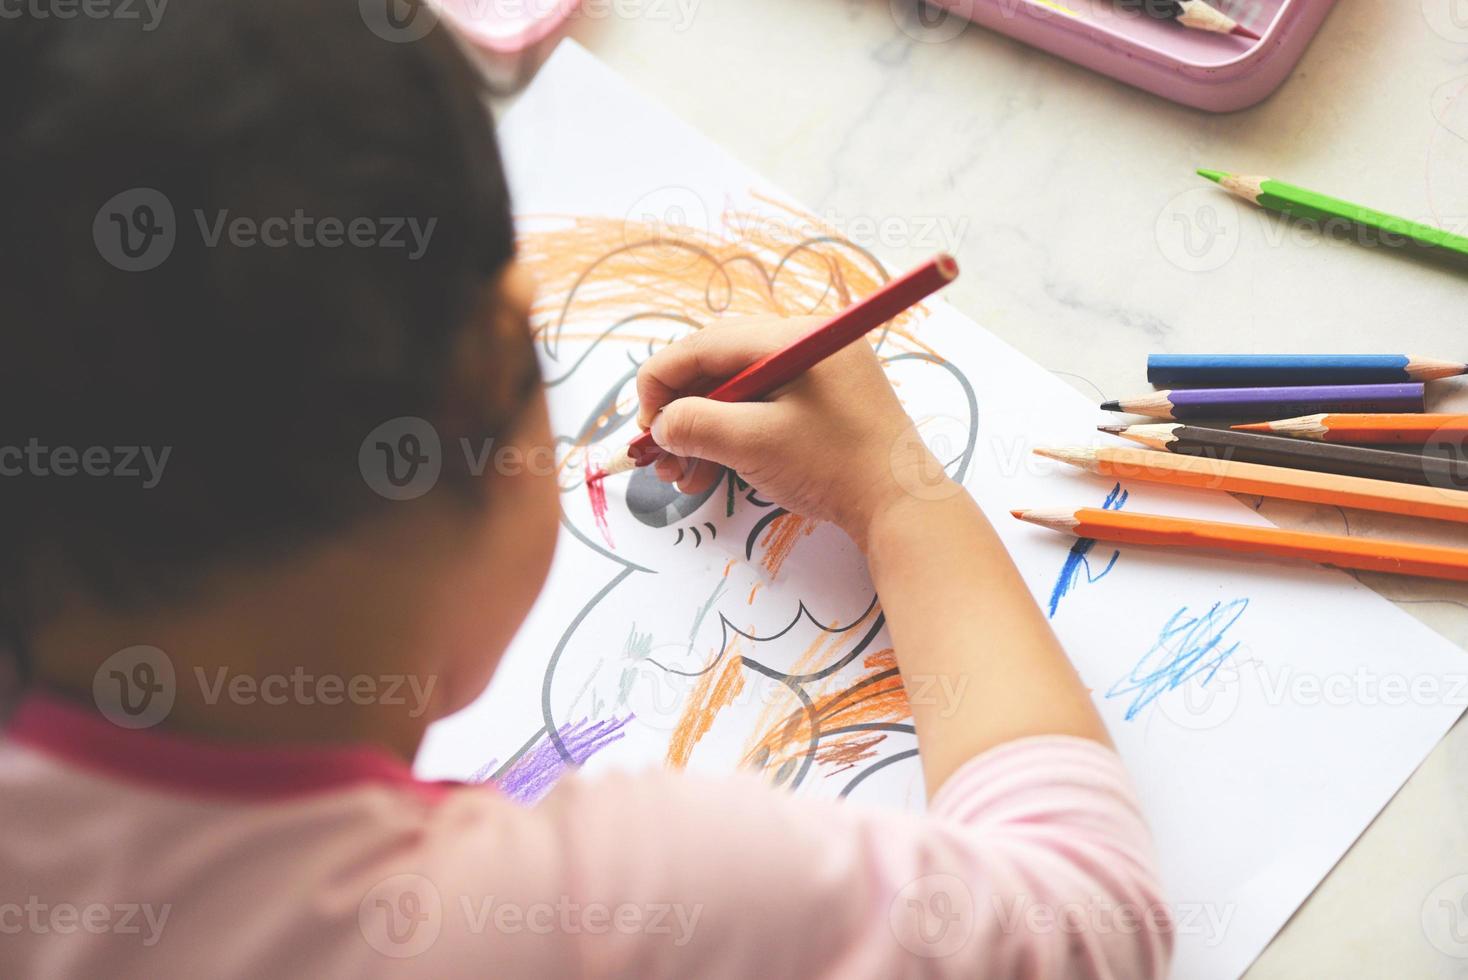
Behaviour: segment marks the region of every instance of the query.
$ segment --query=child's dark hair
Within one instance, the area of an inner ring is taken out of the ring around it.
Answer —
[[[153,27],[119,18],[11,19],[0,33],[0,209],[0,306],[7,349],[0,359],[0,643],[22,654],[27,632],[71,593],[126,607],[171,598],[216,566],[277,557],[397,504],[372,491],[358,462],[364,437],[390,418],[418,416],[435,424],[444,443],[499,434],[515,419],[536,374],[528,338],[491,335],[483,317],[491,285],[513,256],[508,192],[477,74],[444,25],[394,38],[367,15],[370,4],[300,0],[188,0],[167,6]],[[467,476],[446,467],[436,492],[466,499]],[[483,360],[461,356],[474,325]]]

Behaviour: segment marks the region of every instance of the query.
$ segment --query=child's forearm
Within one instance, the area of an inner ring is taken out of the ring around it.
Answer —
[[[874,515],[864,541],[871,572],[894,640],[897,659],[909,693],[930,797],[966,761],[994,746],[1029,735],[1068,734],[1108,742],[1107,734],[1084,688],[998,537],[971,497],[955,485],[952,494],[939,501],[904,495]]]

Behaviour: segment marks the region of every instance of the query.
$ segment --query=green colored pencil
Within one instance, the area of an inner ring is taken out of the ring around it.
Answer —
[[[1322,222],[1332,219],[1344,219],[1359,225],[1468,256],[1468,239],[1436,227],[1425,225],[1318,193],[1270,178],[1238,175],[1215,170],[1199,169],[1198,174],[1219,184],[1232,193],[1267,209],[1311,221]]]

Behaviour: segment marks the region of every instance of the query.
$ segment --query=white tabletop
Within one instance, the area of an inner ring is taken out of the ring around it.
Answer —
[[[1468,218],[1468,2],[1445,0],[1341,3],[1281,91],[1254,110],[1218,117],[1173,105],[978,28],[949,22],[927,31],[911,17],[909,0],[590,0],[572,34],[614,68],[824,218],[899,268],[945,248],[957,255],[966,272],[946,297],[981,323],[1097,399],[1146,391],[1144,357],[1153,351],[1376,351],[1467,359],[1468,274],[1349,241],[1327,240],[1233,201],[1192,172],[1199,166],[1274,176],[1462,233]],[[1280,977],[1468,977],[1468,726],[1459,723],[1247,974],[1253,980]],[[1468,646],[1468,588],[1367,576],[1368,583],[1462,646]],[[1264,513],[1283,524],[1468,542],[1468,532],[1286,505],[1265,505]],[[1468,394],[1454,393],[1435,408],[1468,411]]]

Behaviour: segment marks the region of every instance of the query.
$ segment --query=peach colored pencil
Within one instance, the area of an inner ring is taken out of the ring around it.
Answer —
[[[1468,492],[1457,489],[1410,485],[1373,479],[1303,471],[1283,467],[1226,461],[1214,458],[1180,456],[1148,450],[1124,448],[1040,448],[1034,452],[1104,476],[1197,489],[1207,489],[1448,521],[1468,522]]]
[[[1280,559],[1304,559],[1333,567],[1468,582],[1468,550],[1377,539],[1355,538],[1338,535],[1292,531],[1269,527],[1255,527],[1093,508],[1072,511],[1013,510],[1017,519],[1081,537],[1116,543],[1225,552]]]

